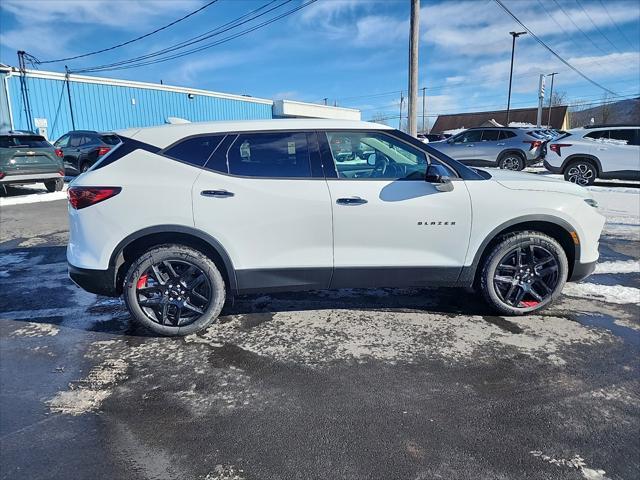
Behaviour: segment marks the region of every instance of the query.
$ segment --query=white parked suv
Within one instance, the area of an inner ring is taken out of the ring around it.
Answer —
[[[351,121],[291,119],[170,125],[117,132],[123,142],[72,183],[69,189],[70,237],[67,254],[72,281],[91,292],[113,296],[122,294],[133,318],[161,335],[183,335],[203,329],[216,320],[228,296],[248,293],[354,287],[403,287],[448,286],[476,287],[500,314],[524,314],[541,309],[558,297],[566,281],[578,281],[593,271],[598,255],[598,241],[604,222],[588,190],[566,182],[518,172],[472,170],[418,140],[383,125]],[[336,161],[348,144],[354,151],[350,161]]]
[[[544,165],[550,172],[564,175],[565,180],[584,186],[591,185],[597,178],[606,179],[640,180],[640,125],[630,126],[620,125],[616,126],[598,125],[569,130],[565,135],[549,143]]]

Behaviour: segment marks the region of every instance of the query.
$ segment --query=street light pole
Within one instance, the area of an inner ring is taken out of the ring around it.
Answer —
[[[512,85],[513,68],[514,58],[515,44],[516,38],[527,33],[528,32],[512,32],[514,31],[508,33],[512,36],[512,49],[511,54],[510,75],[509,80],[508,101],[506,115],[506,123],[505,127],[509,125],[510,104]]]
[[[547,125],[550,129],[551,127],[551,114],[553,98],[552,96],[553,94],[553,90],[554,78],[558,73],[559,72],[555,72],[551,73],[546,76],[551,76],[551,82],[549,100],[549,104],[548,121]]]
[[[408,134],[414,137],[417,137],[417,102],[418,80],[418,56],[420,0],[411,0],[410,32],[409,53],[409,71],[408,94]]]

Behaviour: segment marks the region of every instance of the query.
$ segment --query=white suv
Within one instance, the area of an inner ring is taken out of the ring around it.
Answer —
[[[373,123],[327,120],[267,120],[171,125],[118,132],[123,142],[72,183],[69,189],[70,237],[67,254],[72,281],[91,292],[113,296],[122,294],[133,317],[160,335],[183,335],[205,328],[217,318],[228,296],[247,293],[354,287],[398,287],[451,286],[476,287],[501,314],[523,314],[543,308],[559,296],[565,282],[582,279],[594,269],[598,254],[598,241],[604,222],[587,190],[569,183],[518,172],[472,170],[404,133]],[[337,161],[347,147],[353,150],[348,160]]]
[[[545,167],[553,173],[563,174],[566,180],[583,186],[592,185],[596,178],[609,179],[640,180],[640,126],[589,126],[570,130],[564,135],[548,144],[548,151],[544,163]]]

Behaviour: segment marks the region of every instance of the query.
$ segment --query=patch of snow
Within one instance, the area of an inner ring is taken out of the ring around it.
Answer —
[[[579,455],[574,455],[571,459],[557,458],[544,454],[540,451],[535,450],[530,452],[533,456],[553,465],[560,467],[565,467],[578,470],[586,480],[611,480],[605,476],[606,471],[598,469],[597,470],[587,467],[583,458]]]
[[[30,323],[25,326],[18,329],[12,332],[11,336],[31,337],[35,337],[54,336],[58,334],[60,330],[59,328],[53,325],[44,323]]]
[[[640,261],[636,260],[629,260],[625,261],[611,261],[598,263],[595,270],[594,274],[611,274],[618,273],[622,274],[629,273],[640,273]]]
[[[628,287],[619,285],[602,285],[584,282],[586,283],[567,283],[563,289],[563,293],[569,296],[590,299],[596,299],[607,303],[624,304],[636,304],[640,303],[640,289],[632,287]]]
[[[243,470],[238,468],[231,465],[216,465],[214,472],[208,473],[205,477],[201,477],[202,480],[245,480],[245,478]]]

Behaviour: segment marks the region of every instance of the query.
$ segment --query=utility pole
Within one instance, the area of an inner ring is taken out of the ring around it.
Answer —
[[[506,115],[506,122],[505,126],[509,126],[510,104],[512,86],[513,68],[514,58],[515,44],[516,38],[527,33],[528,32],[512,32],[514,31],[508,33],[512,36],[512,45],[511,58],[510,73],[509,82],[508,97],[508,101]]]
[[[539,78],[538,103],[537,117],[536,126],[541,128],[542,118],[542,110],[544,97],[545,79],[545,75],[541,73]]]
[[[419,24],[420,0],[411,0],[410,38],[409,47],[409,71],[408,94],[408,134],[417,138],[417,101],[418,79],[418,56],[419,34]]]
[[[427,134],[426,130],[425,119],[425,108],[426,102],[425,104],[426,94],[426,87],[423,87],[422,90],[422,132]]]
[[[552,94],[553,96],[553,90],[554,78],[558,73],[559,72],[554,72],[550,74],[547,75],[552,77],[551,78],[551,82],[549,100],[549,104],[548,121],[547,125],[550,129],[551,127],[551,119],[552,103],[553,99]]]
[[[326,97],[323,99],[324,102],[325,107],[327,104],[328,98]]]
[[[72,129],[75,130],[75,123],[72,103],[70,89],[70,73],[68,68],[65,64],[65,69],[66,73],[65,77],[68,100],[69,106],[72,125]]]
[[[398,130],[402,130],[402,120],[403,108],[404,100],[403,91],[401,91],[400,104],[400,110],[399,125]]]

